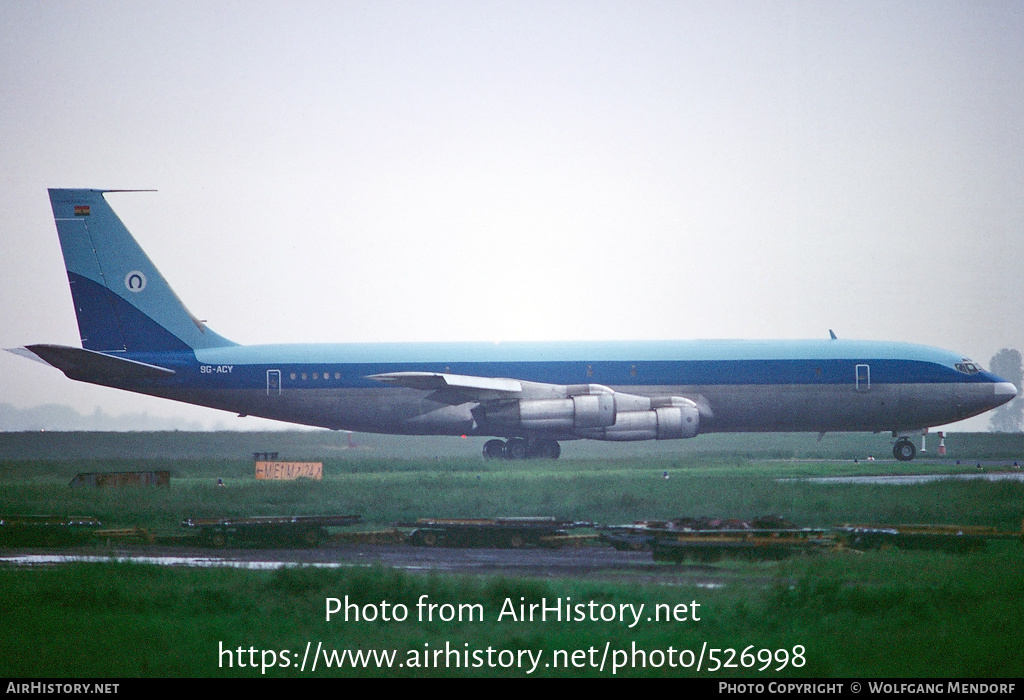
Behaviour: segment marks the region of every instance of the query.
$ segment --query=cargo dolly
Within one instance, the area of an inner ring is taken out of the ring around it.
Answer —
[[[549,546],[556,547],[570,539],[568,528],[588,526],[592,524],[560,521],[553,517],[500,517],[496,518],[454,518],[450,519],[422,518],[413,523],[406,523],[399,526],[413,528],[408,540],[411,544],[430,547],[439,546],[466,547],[495,547],[518,548],[529,546]]]
[[[713,562],[725,557],[754,560],[780,560],[799,553],[830,551],[842,548],[841,540],[828,529],[799,528],[795,529],[725,529],[655,534],[651,542],[652,556],[655,561],[674,561],[679,563],[687,559],[702,562]]]
[[[854,549],[889,549],[937,550],[953,553],[965,553],[984,550],[991,539],[1024,538],[1024,526],[1021,532],[998,531],[995,527],[979,526],[923,524],[881,525],[875,524],[844,524],[833,529],[845,539],[847,547]]]
[[[83,544],[90,541],[102,524],[98,519],[90,516],[34,515],[0,515],[0,546],[43,546],[47,547],[77,544]]]
[[[353,525],[363,522],[361,515],[330,515],[326,516],[280,516],[258,517],[191,518],[182,521],[182,526],[194,530],[199,540],[208,545],[223,547],[231,544],[272,545],[316,547],[329,536],[326,528]]]
[[[651,549],[655,560],[680,562],[687,560],[706,562],[716,561],[725,556],[749,559],[782,559],[798,552],[830,550],[841,546],[840,540],[828,529],[800,528],[777,516],[766,516],[749,521],[702,518],[681,518],[665,521],[643,521],[628,525],[605,527],[601,533],[602,540],[618,549]]]

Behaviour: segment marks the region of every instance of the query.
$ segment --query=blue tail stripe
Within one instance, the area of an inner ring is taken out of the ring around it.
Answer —
[[[190,350],[189,346],[143,313],[103,286],[73,273],[68,273],[73,298],[78,316],[83,349],[102,351],[124,350],[132,352],[175,351]],[[84,325],[82,318],[89,320]]]

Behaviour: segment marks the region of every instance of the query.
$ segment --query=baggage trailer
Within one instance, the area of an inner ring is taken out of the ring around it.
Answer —
[[[103,524],[92,516],[35,515],[0,515],[0,546],[42,546],[46,547],[82,544],[91,541],[95,533]]]
[[[300,546],[315,547],[329,537],[326,527],[339,527],[363,523],[361,515],[331,515],[327,516],[279,516],[257,517],[193,518],[184,520],[181,526],[195,530],[198,539],[208,545],[222,547],[232,544],[242,544],[262,546]]]
[[[528,546],[557,546],[567,537],[569,528],[591,525],[557,520],[553,517],[503,517],[498,518],[448,519],[425,518],[400,526],[415,528],[407,540],[412,544],[421,546],[486,547],[520,548]]]

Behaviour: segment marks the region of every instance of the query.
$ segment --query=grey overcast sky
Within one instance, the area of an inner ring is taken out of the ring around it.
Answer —
[[[158,193],[112,194],[108,199],[192,311],[222,335],[242,343],[450,340],[768,338],[843,337],[917,342],[954,349],[984,364],[1002,347],[1024,348],[1024,239],[1024,4],[1018,1],[694,2],[386,2],[0,2],[0,252],[0,346],[80,342],[46,191],[47,187],[156,188]],[[26,407],[53,402],[109,412],[145,411],[246,427],[229,415],[71,382],[58,371],[0,352],[0,401]]]

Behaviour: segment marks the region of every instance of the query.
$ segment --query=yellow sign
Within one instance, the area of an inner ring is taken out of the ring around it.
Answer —
[[[305,478],[317,480],[322,480],[322,472],[323,466],[322,462],[292,462],[270,461],[256,461],[255,466],[255,478],[259,480],[292,480],[300,478]]]

